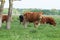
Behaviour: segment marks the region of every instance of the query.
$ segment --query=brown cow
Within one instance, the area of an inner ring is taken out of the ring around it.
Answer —
[[[51,17],[49,17],[43,16],[41,19],[40,23],[43,24],[49,24],[55,26],[56,26],[56,24],[55,20]]]
[[[2,15],[2,23],[4,23],[4,21],[7,22],[8,16],[9,15]]]
[[[2,23],[7,22],[8,18],[8,15],[2,15]],[[12,21],[12,18],[11,19]]]
[[[34,27],[37,27],[38,23],[39,24],[41,17],[43,13],[41,12],[26,12],[23,17],[24,18],[23,23],[26,29],[27,25],[27,23],[30,22],[34,23]]]

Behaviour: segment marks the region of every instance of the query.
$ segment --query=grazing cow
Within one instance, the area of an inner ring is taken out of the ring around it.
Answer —
[[[24,18],[23,23],[26,29],[27,27],[27,23],[30,22],[34,23],[34,25],[35,29],[38,25],[40,21],[41,17],[43,13],[41,12],[26,12],[23,16],[23,20]]]
[[[8,16],[9,15],[2,15],[2,23],[4,23],[4,21],[7,22]]]
[[[7,22],[8,18],[8,15],[2,15],[2,23]],[[11,19],[12,21],[12,18]]]
[[[46,24],[44,23],[49,24],[55,26],[56,26],[56,24],[55,20],[51,17],[49,17],[43,16],[41,19],[40,23],[42,24]]]
[[[20,15],[19,17],[20,25],[23,21],[23,15]]]

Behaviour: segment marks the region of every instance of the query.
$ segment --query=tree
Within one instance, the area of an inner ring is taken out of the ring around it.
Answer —
[[[13,6],[12,8],[13,1],[11,0],[9,0],[9,4],[8,15],[7,25],[6,25],[8,30],[9,28],[10,30],[10,26],[11,18],[12,12]]]
[[[1,3],[0,8],[0,27],[1,29],[2,21],[2,17],[3,9],[5,1],[6,0],[0,0]]]
[[[22,1],[20,0],[12,0],[15,1]]]
[[[10,29],[10,26],[11,18],[13,6],[11,5],[13,5],[13,1],[20,1],[18,0],[9,0],[9,5],[8,14],[8,18],[6,26],[7,26],[7,29]]]

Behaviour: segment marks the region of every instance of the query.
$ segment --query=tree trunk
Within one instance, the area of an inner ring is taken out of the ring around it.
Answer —
[[[1,0],[0,11],[0,29],[2,26],[2,17],[3,9],[5,1],[6,0]]]
[[[11,18],[12,12],[13,6],[12,8],[13,2],[12,0],[9,0],[9,4],[8,15],[8,19],[6,27],[7,25],[7,29],[10,29]]]

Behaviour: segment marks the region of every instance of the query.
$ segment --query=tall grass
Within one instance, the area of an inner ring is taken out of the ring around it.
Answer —
[[[0,30],[0,40],[60,40],[60,18],[57,16],[52,16],[55,20],[57,24],[55,25],[57,26],[53,26],[48,24],[43,24],[39,26],[40,27],[35,30],[36,31],[31,31],[35,29],[34,28],[33,24],[30,23],[26,29],[23,28],[25,27],[21,24],[20,23],[17,16],[15,16],[14,15],[13,20],[11,23],[11,29],[9,30],[6,29],[6,23],[4,23],[2,24],[2,28]]]

